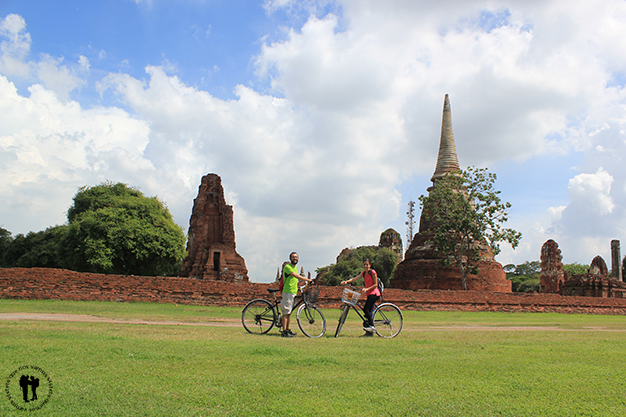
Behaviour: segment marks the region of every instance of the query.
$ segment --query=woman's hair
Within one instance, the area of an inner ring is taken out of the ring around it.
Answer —
[[[371,262],[369,258],[367,258],[363,260],[363,263],[368,262],[371,266]]]

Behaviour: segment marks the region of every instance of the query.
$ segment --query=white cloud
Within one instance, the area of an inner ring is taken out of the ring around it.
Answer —
[[[595,174],[580,174],[571,179],[568,186],[568,190],[573,204],[578,204],[591,212],[591,214],[600,215],[611,213],[615,207],[610,194],[613,177],[601,167]]]
[[[96,108],[85,110],[76,102],[61,102],[54,93],[37,84],[29,88],[30,97],[21,97],[15,87],[4,76],[0,76],[0,168],[3,180],[0,184],[0,193],[6,203],[0,209],[0,218],[9,219],[18,224],[29,224],[32,230],[41,230],[48,226],[65,222],[64,214],[78,188],[84,185],[94,185],[107,179],[124,181],[137,180],[154,169],[149,161],[145,160],[142,155],[148,140],[148,129],[146,123],[132,117],[118,108]],[[133,179],[132,173],[139,173]]]
[[[560,246],[566,263],[577,262],[589,264],[594,256],[601,255],[607,262],[610,255],[610,240],[623,238],[626,228],[626,222],[624,218],[624,190],[617,193],[612,185],[617,181],[605,168],[599,167],[595,173],[581,173],[570,179],[568,186],[569,200],[567,207],[559,207],[552,210],[555,215],[551,221],[547,231],[540,237],[546,240],[552,237]],[[622,169],[618,174],[623,180],[624,174]]]
[[[63,58],[57,59],[45,54],[39,62],[37,66],[37,75],[39,79],[46,88],[56,92],[59,97],[66,102],[69,98],[70,92],[83,86],[86,82],[76,74],[76,72],[61,64]],[[81,68],[85,68],[85,61],[80,62]]]
[[[574,149],[588,149],[585,119],[578,120],[579,114],[593,109],[586,103],[602,100],[606,93],[601,81],[608,76],[594,45],[606,39],[579,40],[582,35],[575,33],[573,19],[588,12],[587,8],[571,7],[564,25],[560,22],[562,11],[558,3],[550,3],[540,12],[513,2],[492,9],[478,2],[456,3],[454,8],[428,7],[420,3],[349,1],[344,4],[351,21],[347,29],[338,31],[337,19],[331,14],[322,19],[312,18],[298,31],[292,30],[285,41],[266,44],[255,63],[261,76],[270,76],[275,90],[298,103],[334,111],[357,112],[378,105],[404,118],[407,137],[421,139],[420,131],[436,117],[441,98],[446,92],[451,94],[456,133],[472,141],[458,141],[460,156],[469,164],[487,164],[512,156],[521,160],[544,153],[567,153]],[[615,18],[598,12],[594,6],[593,21],[584,26],[601,25]],[[557,43],[552,37],[555,25],[573,36],[574,40],[560,36]],[[486,15],[503,22],[493,27],[482,21]],[[426,102],[431,108],[427,112],[421,108]]]
[[[555,222],[561,219],[563,211],[565,210],[566,206],[559,206],[557,207],[549,207],[548,210],[548,215],[549,215],[552,222]]]
[[[89,60],[81,54],[77,63],[69,66],[62,65],[64,58],[57,58],[47,54],[42,54],[39,61],[28,61],[31,43],[31,36],[26,30],[26,23],[22,16],[11,14],[0,21],[0,37],[5,38],[0,45],[0,74],[7,76],[15,76],[19,78],[40,83],[57,94],[63,101],[67,101],[71,92],[85,85],[85,81],[81,76],[89,75]]]
[[[78,60],[78,64],[81,72],[87,74],[89,74],[90,67],[90,63],[88,58],[83,55],[81,55]]]
[[[12,75],[27,78],[30,74],[31,69],[29,65],[25,60],[30,51],[31,41],[30,35],[26,30],[26,24],[24,18],[15,14],[10,14],[5,18],[0,20],[0,37],[6,38],[0,44],[0,73],[8,75]]]
[[[348,230],[372,222],[379,225],[369,237],[376,241],[384,220],[397,215],[400,199],[393,187],[398,174],[386,164],[378,146],[379,137],[375,129],[369,132],[358,126],[361,122],[343,118],[337,125],[353,123],[357,125],[337,132],[327,129],[321,134],[308,116],[325,125],[327,115],[305,114],[295,109],[291,101],[262,95],[246,87],[238,86],[236,92],[238,99],[227,101],[217,99],[202,91],[186,86],[176,76],[167,76],[160,67],[147,67],[150,79],[147,84],[126,75],[110,75],[101,83],[101,90],[111,89],[144,120],[150,125],[150,141],[145,153],[160,173],[170,172],[190,186],[182,198],[171,194],[163,197],[179,219],[188,219],[178,214],[188,211],[201,176],[208,172],[216,172],[221,176],[228,192],[237,191],[236,226],[238,245],[252,270],[262,267],[253,262],[259,247],[275,247],[281,258],[269,259],[264,252],[257,256],[265,269],[278,262],[296,246],[314,252],[320,241],[329,241],[324,236],[333,236],[332,252],[359,242]],[[356,137],[347,142],[342,136],[350,137],[349,130],[356,132]]]

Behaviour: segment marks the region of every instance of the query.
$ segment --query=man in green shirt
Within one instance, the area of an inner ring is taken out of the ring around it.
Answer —
[[[302,280],[311,282],[314,281],[298,274],[297,265],[299,258],[298,254],[295,252],[290,253],[290,262],[284,266],[283,273],[283,288],[281,304],[282,320],[282,337],[292,337],[296,334],[290,330],[290,317],[293,307],[295,297],[298,291],[298,280]]]

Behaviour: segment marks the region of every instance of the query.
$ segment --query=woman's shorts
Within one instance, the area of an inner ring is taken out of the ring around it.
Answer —
[[[282,293],[282,298],[280,306],[282,314],[285,315],[291,314],[291,312],[293,308],[295,298],[295,294],[286,293]]]

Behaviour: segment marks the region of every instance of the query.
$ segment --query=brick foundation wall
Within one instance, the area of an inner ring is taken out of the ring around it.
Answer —
[[[239,283],[215,281],[206,281],[188,278],[124,276],[75,272],[66,270],[41,268],[0,268],[0,298],[11,299],[50,299],[137,302],[150,302],[226,306],[243,306],[253,298],[271,298],[266,289],[275,285],[258,283]],[[403,309],[412,310],[440,310],[522,312],[548,312],[626,315],[626,299],[565,296],[554,294],[501,293],[474,291],[416,290],[388,289],[384,292],[384,301],[393,302]],[[342,287],[321,287],[319,305],[323,307],[340,307]]]

